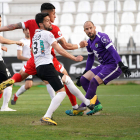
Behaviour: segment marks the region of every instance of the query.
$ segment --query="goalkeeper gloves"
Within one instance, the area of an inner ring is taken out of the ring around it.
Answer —
[[[128,77],[131,75],[131,72],[127,66],[126,66],[120,61],[118,64],[120,68],[127,78]]]
[[[81,86],[80,79],[83,74],[84,75],[87,71],[86,69],[81,76],[80,76],[76,77],[77,80],[76,85],[80,87]]]

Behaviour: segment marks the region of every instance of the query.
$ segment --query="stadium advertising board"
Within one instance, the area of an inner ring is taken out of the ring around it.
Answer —
[[[88,56],[86,56],[88,55],[84,56],[84,60],[81,62],[75,62],[69,59],[65,58],[61,56],[57,56],[57,58],[59,61],[66,69],[73,81],[76,77],[82,74],[85,69],[86,65],[86,61]],[[140,54],[124,54],[120,55],[121,58],[123,63],[127,66],[128,66],[131,71],[131,77],[130,75],[129,79],[140,79]],[[8,68],[12,75],[15,73],[20,72],[18,71],[22,68],[23,64],[19,59],[18,61],[16,57],[3,57],[6,64]],[[99,63],[97,59],[95,57],[95,61],[92,68],[93,68],[99,65]],[[126,79],[125,75],[123,74],[122,73],[120,77],[117,78],[122,79]]]

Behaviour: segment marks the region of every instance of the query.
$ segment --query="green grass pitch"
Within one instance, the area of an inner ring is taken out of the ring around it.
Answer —
[[[98,97],[103,106],[103,111],[101,111],[99,115],[85,116],[87,115],[81,116],[68,116],[64,113],[67,109],[71,109],[71,105],[69,101],[68,97],[65,98],[58,109],[54,112],[53,117],[57,123],[57,126],[41,125],[40,121],[39,121],[41,117],[45,114],[50,103],[50,97],[45,87],[33,87],[25,93],[19,97],[16,105],[11,105],[9,102],[9,107],[18,111],[14,112],[0,112],[0,140],[140,140],[140,85],[127,84],[129,85],[115,85],[99,86],[97,92]],[[19,87],[13,87],[13,94],[16,92]],[[79,89],[85,94],[82,88]],[[3,99],[1,99],[0,104],[2,104]],[[77,99],[79,105],[81,101]]]

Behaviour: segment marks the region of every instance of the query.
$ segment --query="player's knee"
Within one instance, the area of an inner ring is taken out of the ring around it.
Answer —
[[[72,82],[71,78],[69,76],[65,75],[62,77],[62,79],[63,83],[67,85]]]
[[[28,83],[30,84],[25,85],[25,89],[27,90],[31,88],[32,87],[32,83]]]
[[[93,87],[95,85],[99,86],[99,82],[94,78],[90,81],[90,86]]]

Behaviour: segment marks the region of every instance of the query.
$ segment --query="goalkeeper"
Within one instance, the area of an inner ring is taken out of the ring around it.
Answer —
[[[95,94],[96,96],[96,91],[98,86],[102,84],[106,84],[105,85],[109,82],[115,79],[120,76],[122,72],[124,73],[126,77],[128,77],[132,74],[131,73],[127,66],[124,66],[119,55],[116,50],[116,48],[113,44],[111,40],[107,34],[95,31],[96,27],[91,21],[86,21],[84,25],[84,30],[87,36],[89,37],[87,49],[88,53],[88,57],[86,65],[86,68],[82,76],[78,77],[77,83],[77,86],[82,86],[86,93],[85,97],[88,99],[94,98],[93,97]],[[98,99],[97,100],[94,109],[89,112],[87,112],[87,115],[91,115],[101,110],[102,110],[102,106]],[[100,65],[95,68],[92,69],[92,68],[94,61],[94,59],[95,55],[100,63]],[[66,113],[67,115],[74,116],[78,114],[74,114],[72,110],[67,110]],[[83,107],[86,105],[83,103],[79,106]]]

